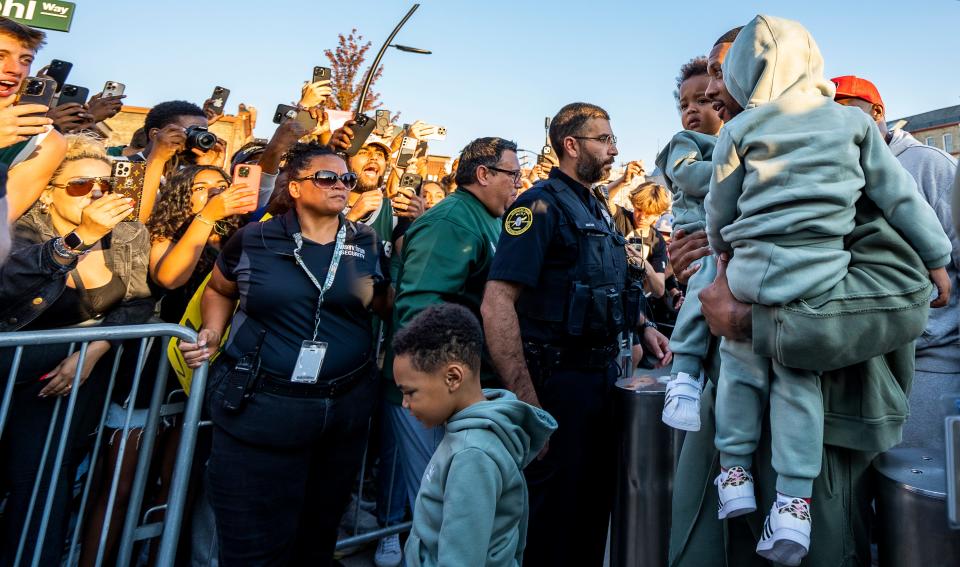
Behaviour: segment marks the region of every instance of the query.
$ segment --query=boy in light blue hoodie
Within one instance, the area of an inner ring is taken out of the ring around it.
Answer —
[[[403,396],[403,406],[428,427],[445,425],[446,432],[425,471],[415,503],[412,530],[404,548],[406,566],[519,567],[522,562],[528,514],[528,494],[522,470],[542,450],[557,424],[547,412],[518,400],[506,390],[481,390],[479,373],[483,339],[480,323],[464,306],[443,303],[426,309],[393,337],[394,378]]]
[[[843,240],[854,228],[855,202],[863,195],[872,200],[923,261],[940,293],[935,305],[948,299],[950,285],[944,267],[950,259],[951,245],[930,206],[922,199],[910,174],[895,160],[875,126],[863,112],[834,103],[834,85],[823,77],[823,59],[810,33],[797,22],[759,15],[741,30],[722,63],[722,78],[728,92],[743,110],[724,125],[713,153],[714,171],[706,201],[708,239],[714,252],[732,254],[727,271],[730,290],[742,302],[779,306],[801,298],[815,305],[844,278],[851,260]],[[765,409],[769,405],[773,466],[777,473],[777,498],[766,520],[756,552],[771,561],[798,566],[810,546],[810,499],[813,483],[821,468],[824,414],[819,372],[786,367],[775,360],[755,355],[749,342],[723,339],[716,405],[716,446],[720,453],[721,473],[717,479],[720,520],[757,510],[750,469]]]
[[[674,230],[683,229],[688,235],[705,229],[704,201],[713,171],[712,156],[718,133],[723,123],[706,94],[709,81],[707,59],[699,56],[682,66],[678,77],[676,94],[683,129],[676,134],[656,158],[656,164],[663,173],[667,187],[673,192]],[[700,430],[700,409],[699,400],[703,387],[703,363],[711,342],[709,329],[700,311],[699,292],[713,281],[716,275],[716,258],[708,255],[700,261],[700,269],[690,278],[683,304],[680,310],[670,342],[670,348],[674,355],[671,380],[667,386],[662,419],[667,425],[681,430],[696,431]]]

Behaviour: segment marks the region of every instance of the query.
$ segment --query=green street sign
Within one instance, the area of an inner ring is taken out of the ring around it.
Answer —
[[[0,0],[0,15],[32,27],[65,32],[69,32],[76,6],[75,3],[56,0]]]

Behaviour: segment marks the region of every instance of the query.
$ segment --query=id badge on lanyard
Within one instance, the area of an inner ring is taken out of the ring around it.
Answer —
[[[293,235],[296,245],[294,256],[296,261],[319,291],[318,300],[315,317],[315,325],[312,340],[303,340],[291,378],[292,383],[313,384],[317,383],[320,371],[322,367],[328,347],[328,343],[315,341],[318,333],[321,311],[325,294],[332,287],[343,251],[346,232],[345,222],[338,231],[333,255],[324,284],[320,284],[304,262],[300,253],[303,244],[301,232]]]
[[[318,380],[319,373],[322,367],[329,343],[305,340],[302,344],[291,378],[291,382],[298,383],[315,384]]]

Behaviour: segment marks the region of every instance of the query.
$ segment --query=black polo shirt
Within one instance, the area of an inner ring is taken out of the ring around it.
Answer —
[[[558,282],[546,281],[541,276],[545,266],[564,268],[572,266],[577,260],[577,233],[553,199],[544,195],[546,190],[541,182],[519,196],[506,213],[488,279],[518,283],[528,288],[536,289],[538,293],[553,293],[561,296],[564,303],[568,302],[569,282]],[[549,175],[550,179],[560,181],[573,191],[599,223],[607,223],[603,210],[604,205],[589,190],[554,166]],[[521,317],[521,332],[525,341],[546,342],[560,341],[546,325]]]
[[[226,243],[216,263],[226,278],[237,283],[240,294],[240,304],[231,324],[231,331],[226,353],[235,359],[255,349],[261,329],[267,330],[261,352],[262,370],[284,377],[291,375],[303,341],[312,339],[319,291],[293,257],[294,242],[292,235],[300,229],[296,214],[291,211],[266,222],[246,224]],[[332,288],[326,293],[316,341],[328,342],[327,354],[319,375],[320,382],[344,375],[364,364],[373,353],[372,315],[362,299],[374,288],[385,284],[379,265],[379,245],[375,232],[368,226],[347,221],[341,217],[341,222],[348,222],[344,251]],[[321,286],[325,280],[336,242],[320,245],[304,238],[301,256]]]

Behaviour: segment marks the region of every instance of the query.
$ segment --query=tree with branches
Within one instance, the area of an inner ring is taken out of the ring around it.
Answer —
[[[335,50],[328,49],[323,52],[330,62],[332,69],[332,95],[326,100],[329,108],[344,110],[353,110],[362,89],[367,73],[372,72],[369,66],[364,74],[360,72],[366,58],[367,53],[371,46],[371,41],[363,42],[364,38],[354,27],[348,35],[338,34],[338,44]],[[381,106],[379,93],[375,92],[372,87],[381,76],[383,71],[382,64],[376,71],[371,82],[371,87],[364,102],[363,112],[375,110]]]

